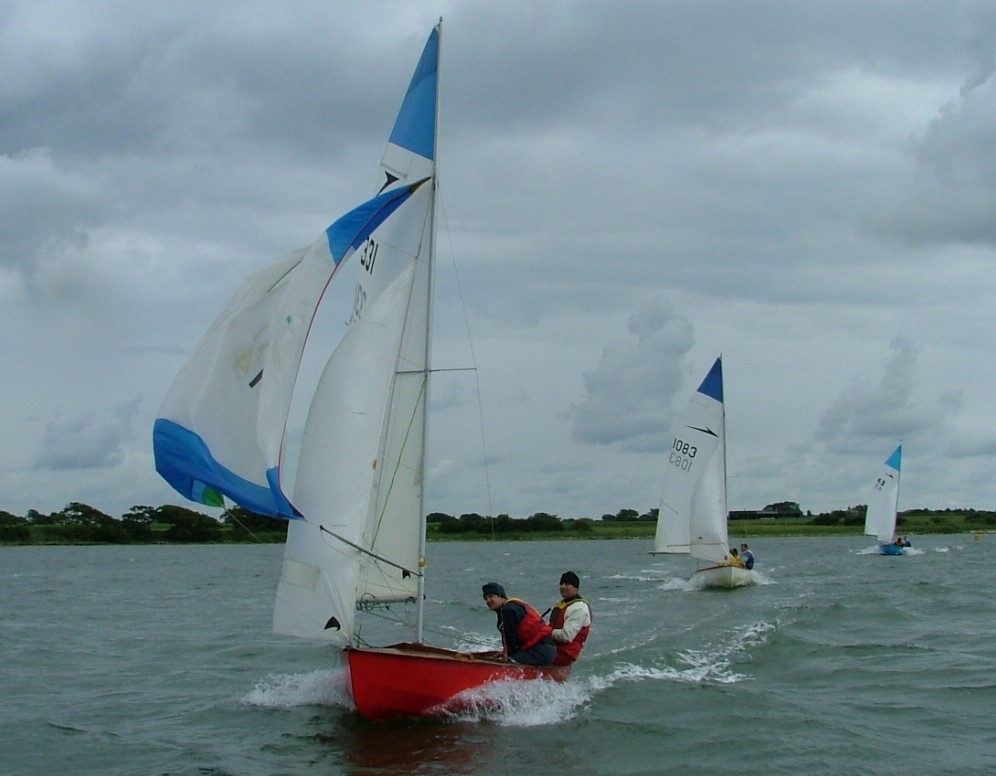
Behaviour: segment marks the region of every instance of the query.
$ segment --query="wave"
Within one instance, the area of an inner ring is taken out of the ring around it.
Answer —
[[[575,675],[565,683],[542,681],[501,681],[456,696],[451,704],[456,710],[451,712],[441,711],[447,718],[462,722],[489,722],[508,727],[528,727],[559,724],[575,717],[592,704],[597,696],[621,683],[643,680],[725,684],[748,680],[751,676],[735,671],[734,663],[748,659],[747,652],[767,642],[776,626],[762,621],[731,628],[726,639],[719,643],[696,650],[684,650],[677,653],[673,664],[644,666],[633,662],[618,663],[605,674]],[[624,648],[608,653],[631,652],[642,644],[630,644]]]
[[[346,670],[340,666],[336,668],[317,670],[299,674],[271,675],[255,685],[251,691],[243,698],[243,702],[249,705],[271,708],[289,708],[312,705],[335,707],[354,708],[348,689],[348,678]]]
[[[643,666],[632,662],[618,663],[606,673],[574,677],[563,683],[539,680],[525,681],[510,680],[496,682],[462,693],[437,711],[436,716],[452,722],[487,722],[506,727],[532,727],[560,724],[579,715],[600,694],[620,683],[644,680],[726,684],[750,679],[749,675],[735,671],[733,665],[748,649],[765,643],[775,626],[763,622],[733,627],[728,640],[696,650],[684,650],[676,654],[673,664]],[[340,667],[294,674],[272,675],[256,684],[242,701],[249,705],[270,708],[291,708],[305,706],[321,706],[351,710],[355,709],[348,691],[348,679],[345,669]]]

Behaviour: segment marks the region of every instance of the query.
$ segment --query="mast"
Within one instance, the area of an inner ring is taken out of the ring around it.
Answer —
[[[436,201],[438,190],[439,169],[438,148],[439,118],[440,113],[439,104],[442,52],[442,17],[436,27],[438,34],[438,49],[436,67],[436,88],[433,145],[433,163],[432,198],[429,214],[429,251],[427,271],[428,293],[428,311],[426,317],[425,353],[423,367],[424,390],[423,394],[422,433],[419,477],[422,484],[419,507],[419,534],[417,592],[415,639],[417,644],[423,641],[426,554],[426,531],[427,527],[425,498],[430,379],[434,299],[434,286],[436,239]]]
[[[725,391],[725,379],[724,377],[723,394],[723,400],[721,404],[721,424],[722,451],[723,455],[722,464],[722,507],[721,524],[724,529],[725,540],[723,550],[728,558],[729,542],[729,510],[728,506],[727,447],[726,424]],[[720,369],[722,369],[722,353],[719,357]]]
[[[901,461],[903,440],[901,439],[896,449],[898,456],[896,463],[896,482],[893,515],[892,519],[893,531],[893,539],[897,537],[898,517],[898,500],[901,483]]]

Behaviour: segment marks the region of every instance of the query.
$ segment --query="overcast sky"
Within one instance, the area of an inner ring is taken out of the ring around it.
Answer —
[[[205,329],[248,274],[313,239],[335,218],[375,191],[377,163],[431,25],[443,16],[436,367],[478,371],[441,373],[434,384],[428,511],[592,516],[657,506],[670,424],[719,353],[724,357],[731,509],[753,509],[787,499],[815,512],[867,502],[871,482],[897,443],[905,443],[900,508],[996,507],[996,253],[996,3],[979,2],[728,2],[472,2],[89,2],[0,0],[0,314],[4,336],[0,394],[0,510],[52,512],[78,500],[118,517],[134,505],[188,504],[153,471],[150,430],[165,393]]]

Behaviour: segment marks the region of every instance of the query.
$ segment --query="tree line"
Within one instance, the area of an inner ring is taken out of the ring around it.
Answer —
[[[59,511],[47,515],[31,509],[22,517],[0,510],[0,544],[83,543],[99,544],[273,542],[284,541],[287,522],[258,515],[239,507],[228,508],[217,518],[179,506],[134,506],[118,519],[83,503],[72,502]],[[595,518],[562,518],[546,512],[538,512],[525,518],[514,518],[505,513],[494,517],[469,512],[458,516],[436,512],[427,515],[429,535],[457,537],[461,535],[507,537],[532,534],[562,534],[579,538],[594,534]],[[796,502],[778,502],[756,512],[730,512],[730,519],[791,520],[821,527],[864,525],[866,505],[858,505],[815,515],[802,510]],[[929,517],[934,527],[949,530],[963,526],[972,530],[996,528],[996,512],[967,509],[928,510],[912,509],[899,512],[897,524],[902,527],[909,517]],[[629,508],[601,515],[600,522],[613,524],[656,523],[659,511],[655,508],[644,513]]]
[[[200,543],[247,542],[259,540],[262,536],[268,541],[279,540],[286,532],[286,523],[251,513],[239,507],[228,509],[217,519],[208,515],[178,506],[134,506],[118,519],[85,504],[73,501],[62,510],[47,515],[31,509],[24,518],[0,510],[0,543],[96,543],[100,544],[163,543]]]
[[[430,529],[442,534],[497,534],[553,532],[571,532],[590,533],[596,521],[592,518],[563,518],[544,512],[538,512],[526,518],[513,518],[504,513],[493,518],[470,512],[457,517],[444,513],[436,512],[428,515],[427,520]],[[803,517],[803,511],[796,502],[780,502],[766,506],[759,512],[730,513],[730,519],[744,519],[748,516],[754,518],[770,516],[774,519]],[[659,508],[653,508],[643,513],[626,507],[615,513],[604,513],[599,520],[604,522],[621,523],[636,522],[657,523]]]

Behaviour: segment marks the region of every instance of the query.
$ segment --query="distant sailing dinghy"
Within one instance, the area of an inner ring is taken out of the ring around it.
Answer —
[[[440,27],[430,35],[400,109],[379,169],[378,194],[335,221],[310,248],[297,252],[251,277],[210,329],[169,392],[153,432],[157,471],[185,497],[203,504],[223,507],[226,497],[254,513],[290,520],[284,562],[275,602],[274,629],[277,633],[324,640],[343,648],[352,697],[359,712],[372,719],[431,714],[463,692],[502,679],[566,678],[571,667],[539,668],[509,664],[499,652],[458,652],[422,643],[425,552],[424,486],[436,192],[435,168]],[[332,351],[309,408],[292,491],[282,479],[286,425],[308,332],[327,287],[337,289],[347,260],[360,266],[344,335]],[[383,612],[413,609],[412,641],[375,649],[360,642],[357,612]]]
[[[725,415],[721,358],[717,358],[709,372],[687,405],[670,446],[663,481],[663,495],[657,523],[654,553],[670,553],[689,554],[706,564],[694,572],[693,582],[704,587],[732,588],[751,584],[754,580],[752,572],[735,562],[730,556],[727,521],[725,441]]]
[[[877,537],[880,554],[887,555],[905,555],[908,545],[896,539],[895,534],[901,468],[902,448],[901,443],[888,458],[874,484],[872,495],[867,506],[864,533]]]

